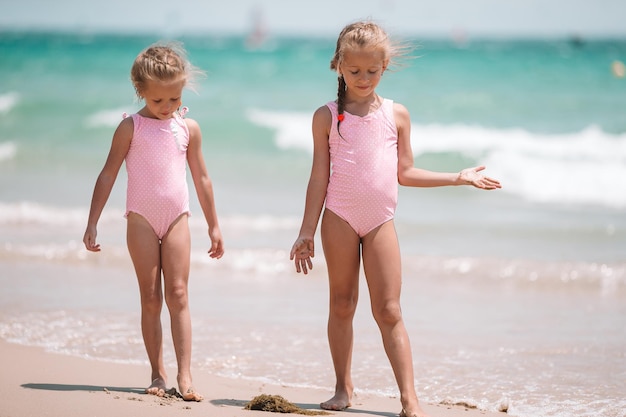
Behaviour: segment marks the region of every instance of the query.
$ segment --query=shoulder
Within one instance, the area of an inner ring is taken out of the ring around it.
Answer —
[[[314,139],[319,138],[325,138],[327,139],[330,134],[333,118],[331,111],[327,105],[323,105],[317,109],[314,113],[312,123],[312,128]]]
[[[188,118],[184,118],[186,119],[183,119],[189,130],[190,134],[200,132],[200,127],[198,123],[193,119]]]
[[[183,118],[184,122],[186,123],[189,128],[199,128],[199,124],[198,123],[195,119],[189,118]]]
[[[314,113],[314,118],[332,118],[332,115],[331,110],[328,105],[323,105],[318,108]]]
[[[124,118],[119,124],[116,130],[116,134],[118,134],[129,137],[132,137],[134,132],[134,122],[133,117],[129,115],[129,116]]]
[[[113,135],[111,149],[109,154],[114,154],[122,158],[127,154],[134,136],[134,122],[132,117],[126,117],[120,122]]]
[[[394,101],[393,106],[393,113],[395,121],[398,126],[402,126],[408,123],[410,124],[410,114],[407,108],[403,105]]]
[[[395,102],[393,102],[393,107],[394,115],[399,116],[409,116],[409,112],[407,108],[403,105],[399,103]]]
[[[200,147],[201,147],[202,135],[200,127],[198,123],[193,119],[188,118],[184,118],[183,121],[186,125],[188,130],[189,139],[189,146],[188,151],[192,152]]]
[[[319,128],[323,129],[328,132],[330,131],[330,127],[332,123],[333,117],[331,111],[327,105],[323,105],[314,112],[312,124],[314,129],[318,129]]]
[[[331,106],[333,102],[320,106],[314,113],[313,118],[314,123],[315,122],[323,122],[331,123],[333,117],[330,105]]]

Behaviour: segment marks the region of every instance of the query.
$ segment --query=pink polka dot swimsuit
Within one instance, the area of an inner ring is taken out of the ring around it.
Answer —
[[[341,137],[337,129],[337,102],[327,103],[332,115],[332,123],[329,139],[331,171],[326,198],[326,208],[345,220],[354,230],[361,237],[394,217],[398,194],[397,166],[398,162],[397,147],[397,130],[393,110],[393,100],[384,99],[379,108],[363,117],[344,112],[345,117],[340,125]]]
[[[189,144],[189,132],[183,117],[187,108],[183,108],[181,113],[175,113],[172,118],[165,120],[148,118],[137,114],[131,115],[134,126],[133,137],[125,160],[128,177],[126,211],[126,218],[131,211],[140,215],[149,222],[158,238],[163,239],[173,222],[183,213],[189,213],[189,194],[186,177],[187,148]]]

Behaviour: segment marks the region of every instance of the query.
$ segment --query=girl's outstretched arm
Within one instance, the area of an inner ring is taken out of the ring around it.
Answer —
[[[458,173],[448,173],[431,171],[414,167],[414,161],[410,138],[410,116],[408,111],[402,104],[394,103],[394,112],[398,133],[398,183],[405,186],[420,187],[433,187],[455,185],[472,185],[477,188],[489,190],[501,188],[499,181],[482,175],[480,171],[485,170],[484,166],[469,168],[465,169]]]
[[[330,174],[330,159],[328,138],[332,121],[332,116],[327,106],[322,106],[315,113],[313,117],[312,128],[314,144],[312,168],[306,194],[305,209],[299,235],[290,252],[290,260],[294,260],[296,271],[306,274],[313,267],[312,262],[314,255],[314,236],[324,203]]]
[[[211,247],[208,252],[210,257],[219,259],[224,255],[224,245],[214,201],[214,196],[211,178],[208,173],[202,152],[202,139],[201,130],[197,122],[192,119],[185,119],[190,133],[190,140],[187,152],[187,159],[200,205],[208,225],[208,232],[211,242]]]
[[[90,210],[86,230],[84,234],[83,241],[87,250],[97,252],[101,250],[100,245],[96,243],[97,233],[97,224],[113,187],[120,168],[128,151],[132,139],[134,126],[132,118],[128,117],[119,124],[113,136],[111,147],[105,164],[97,179],[92,198]]]

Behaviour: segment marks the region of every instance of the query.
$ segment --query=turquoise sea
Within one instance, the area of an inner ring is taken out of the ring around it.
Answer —
[[[469,166],[487,165],[486,173],[502,181],[503,189],[491,193],[467,188],[401,189],[396,221],[403,257],[403,311],[413,345],[418,395],[425,402],[463,401],[491,411],[508,404],[508,415],[520,417],[626,416],[623,386],[626,375],[626,78],[619,77],[619,63],[626,63],[626,40],[547,39],[543,40],[473,40],[459,44],[447,39],[406,39],[416,46],[411,58],[383,77],[378,94],[404,104],[412,115],[412,141],[416,166],[452,172]],[[337,77],[329,68],[335,38],[275,38],[252,50],[242,37],[182,36],[191,61],[206,72],[193,91],[185,91],[184,104],[203,129],[203,150],[213,181],[227,252],[218,262],[205,255],[209,245],[197,200],[191,197],[193,245],[191,280],[195,371],[332,390],[334,381],[325,333],[327,290],[324,260],[320,249],[312,275],[298,276],[287,256],[299,229],[311,160],[311,117],[316,108],[335,98]],[[155,36],[0,32],[0,337],[11,342],[42,346],[54,352],[109,361],[147,363],[139,329],[139,304],[134,275],[125,246],[125,173],[123,168],[98,228],[103,253],[86,253],[81,242],[93,186],[106,157],[112,135],[123,113],[140,109],[129,80],[130,64],[141,49],[162,38]],[[353,373],[358,392],[398,395],[369,307],[365,288],[357,315]],[[165,358],[173,367],[173,351],[168,343]]]

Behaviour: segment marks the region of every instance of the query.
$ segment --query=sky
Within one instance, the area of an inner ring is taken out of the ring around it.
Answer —
[[[65,31],[179,34],[214,33],[231,34],[243,34],[251,30],[255,16],[259,16],[269,35],[305,35],[336,36],[344,25],[353,21],[370,18],[384,26],[388,32],[405,35],[430,36],[523,37],[613,37],[626,38],[626,0],[336,0],[189,0],[185,1],[137,0],[106,0],[96,1],[74,0],[0,0],[0,30],[61,30]]]

